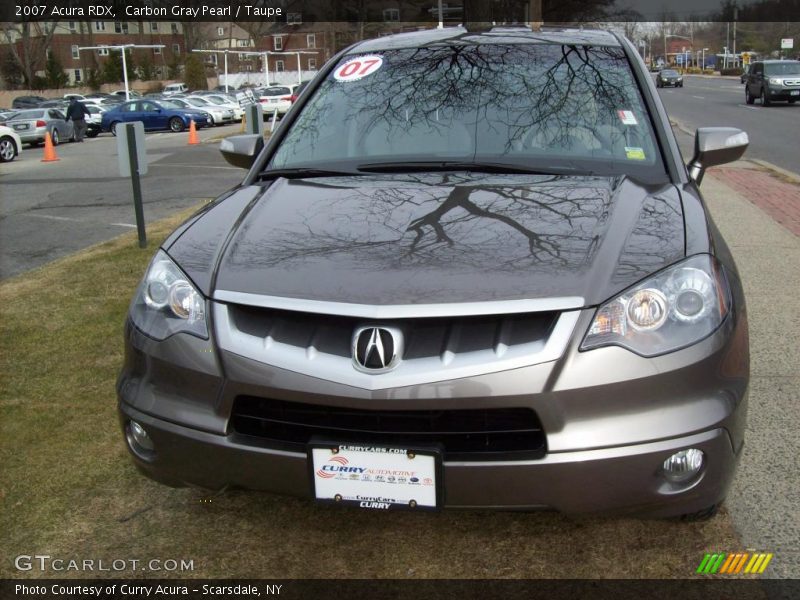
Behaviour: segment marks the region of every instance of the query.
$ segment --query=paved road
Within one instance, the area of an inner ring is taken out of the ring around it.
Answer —
[[[88,246],[111,238],[135,227],[135,220],[130,179],[118,177],[116,138],[106,134],[81,144],[62,144],[56,148],[60,161],[51,163],[41,163],[42,148],[25,148],[18,160],[0,166],[0,186],[3,190],[0,213],[0,279],[21,273]],[[240,181],[245,171],[228,166],[220,157],[217,142],[205,143],[195,146],[187,146],[188,134],[152,133],[145,136],[150,162],[148,174],[142,178],[145,220],[151,222],[207,199],[213,198]],[[199,131],[202,140],[239,132],[238,124],[225,127]]]
[[[733,126],[746,130],[750,137],[750,145],[746,156],[763,160],[800,174],[800,153],[798,147],[800,128],[800,102],[794,104],[778,103],[766,108],[760,106],[760,101],[751,106],[744,103],[744,87],[737,79],[693,76],[685,76],[684,88],[666,88],[658,90],[670,116],[692,130],[702,126]]]

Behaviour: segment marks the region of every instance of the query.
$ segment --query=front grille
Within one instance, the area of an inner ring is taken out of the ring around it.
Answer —
[[[546,341],[558,317],[558,312],[545,312],[499,315],[438,318],[421,318],[385,320],[382,324],[397,327],[403,331],[405,342],[404,360],[427,358],[441,358],[448,353],[455,356],[478,351],[489,351],[497,356],[509,349]],[[351,354],[351,337],[356,327],[365,323],[366,319],[252,307],[232,304],[228,306],[233,324],[240,333],[262,339],[268,338],[277,343],[304,349],[313,347],[317,352],[350,359]]]
[[[272,448],[303,452],[313,436],[336,442],[355,442],[417,446],[439,444],[443,447],[445,460],[520,460],[542,458],[546,452],[546,439],[538,418],[533,410],[523,407],[487,409],[428,410],[370,410],[316,405],[245,396],[235,399],[231,421],[233,430],[237,434],[254,438]]]

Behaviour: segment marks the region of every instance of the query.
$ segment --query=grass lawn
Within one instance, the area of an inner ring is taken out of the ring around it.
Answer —
[[[694,524],[591,517],[573,519],[550,513],[445,512],[428,514],[367,512],[315,506],[310,501],[236,490],[212,499],[200,491],[162,487],[139,475],[130,462],[117,424],[115,381],[122,359],[122,327],[131,295],[157,245],[189,212],[149,227],[150,248],[140,250],[132,233],[0,284],[0,573],[0,577],[85,576],[148,577],[154,573],[132,571],[98,573],[17,571],[12,560],[19,554],[45,554],[62,559],[194,560],[192,573],[155,573],[159,576],[230,577],[690,577],[707,550],[733,551],[740,548],[726,513],[711,522]]]

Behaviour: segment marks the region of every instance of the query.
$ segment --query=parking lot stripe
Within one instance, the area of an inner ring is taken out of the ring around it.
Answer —
[[[70,222],[89,223],[86,219],[82,219],[59,216],[29,213],[25,213],[18,216],[39,218],[51,220]],[[107,223],[106,225],[129,228],[135,228],[136,224],[118,223]]]

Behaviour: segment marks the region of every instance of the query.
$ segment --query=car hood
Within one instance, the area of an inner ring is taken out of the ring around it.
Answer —
[[[165,248],[207,296],[218,290],[336,302],[378,305],[580,297],[584,306],[595,305],[684,256],[684,225],[679,192],[671,185],[646,186],[627,178],[447,173],[416,175],[379,175],[306,179],[278,179],[265,190],[260,186],[244,186],[198,215],[166,241]]]

